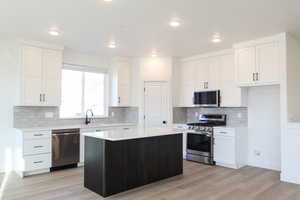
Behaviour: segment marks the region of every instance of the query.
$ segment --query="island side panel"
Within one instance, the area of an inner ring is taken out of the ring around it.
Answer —
[[[107,196],[134,188],[166,178],[182,174],[182,134],[177,134],[175,135],[162,136],[154,137],[119,141],[115,142],[109,141],[105,141],[105,158],[106,156],[105,165],[105,176],[106,174],[105,184],[106,188],[104,192],[105,196]]]
[[[105,195],[104,193],[105,189],[104,180],[105,177],[104,170],[105,156],[104,158],[105,140],[89,137],[85,137],[85,156],[84,177],[84,187],[85,187],[103,196]]]

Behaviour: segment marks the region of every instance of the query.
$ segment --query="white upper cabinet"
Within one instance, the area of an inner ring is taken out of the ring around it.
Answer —
[[[238,85],[242,87],[245,86],[250,86],[271,85],[280,83],[279,72],[280,74],[280,48],[279,43],[276,39],[276,37],[272,38],[268,38],[235,45],[236,66],[237,78]]]
[[[21,73],[22,77],[21,86],[21,94],[20,105],[25,106],[60,106],[61,100],[61,79],[62,57],[62,49],[48,49],[44,47],[31,46],[27,44],[22,46],[22,56]]]
[[[237,80],[239,85],[242,86],[246,86],[253,85],[254,83],[254,78],[256,69],[255,66],[255,48],[253,47],[247,47],[249,48],[245,48],[236,50],[235,57],[236,55],[236,63],[237,69],[236,67],[237,76]]]
[[[22,87],[22,95],[21,104],[24,105],[32,105],[32,106],[41,104],[42,96],[42,87],[43,89],[42,83],[43,79],[42,76],[43,72],[42,67],[42,56],[43,52],[41,48],[33,47],[29,46],[25,46],[22,50],[22,75],[23,73],[21,89]]]
[[[219,90],[220,86],[219,85],[219,78],[220,62],[220,58],[218,55],[217,57],[213,57],[209,59],[209,62],[208,71],[209,69],[208,80],[206,85],[206,89],[211,90]]]
[[[131,106],[131,69],[132,71],[131,63],[128,59],[124,58],[113,59],[112,64],[110,70],[110,75],[111,97],[111,101],[110,105],[112,106],[116,106],[125,107]]]
[[[196,78],[195,76],[196,87],[196,91],[214,90],[218,90],[218,83],[219,65],[219,61],[218,57],[214,57],[210,58],[203,58],[193,62],[195,62],[195,68],[196,74],[195,72]]]
[[[221,107],[241,107],[246,106],[247,92],[240,88],[237,84],[235,78],[235,69],[234,54],[233,50],[227,50],[219,52],[203,55],[189,59],[183,59],[180,66],[178,70],[179,82],[180,89],[178,92],[177,98],[178,98],[176,106],[185,107],[190,107],[194,106],[193,101],[193,96],[195,91],[201,91],[220,90],[221,96]]]
[[[50,106],[59,106],[61,103],[61,81],[62,53],[59,51],[54,50],[50,50],[44,49],[46,50],[43,50],[43,81],[43,91],[44,97],[43,95],[45,105]]]
[[[179,100],[179,106],[186,106],[188,107],[193,106],[193,97],[195,89],[195,78],[194,80],[195,74],[195,64],[196,63],[188,61],[190,62],[183,62],[181,67],[180,68],[180,83]]]
[[[195,79],[195,91],[201,91],[206,90],[208,89],[207,84],[209,80],[209,60],[207,59],[201,59],[193,62],[195,62],[195,73],[193,76]]]
[[[257,45],[256,48],[256,64],[258,73],[257,78],[258,83],[263,85],[268,84],[279,84],[279,44],[277,43],[268,43],[270,44]]]
[[[247,102],[246,101],[247,93],[243,90],[246,90],[241,88],[236,84],[235,77],[234,55],[233,52],[232,54],[228,54],[221,56],[220,55],[220,59],[219,78],[220,84],[221,107],[241,107],[246,106]]]

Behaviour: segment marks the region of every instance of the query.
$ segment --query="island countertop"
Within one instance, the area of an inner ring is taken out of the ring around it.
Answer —
[[[84,136],[102,139],[104,140],[115,141],[128,140],[133,139],[144,138],[161,136],[179,134],[183,134],[184,131],[180,129],[170,128],[130,128],[128,129],[116,129],[94,132],[83,133]]]

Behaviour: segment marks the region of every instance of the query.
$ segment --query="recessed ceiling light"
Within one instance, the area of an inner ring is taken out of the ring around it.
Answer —
[[[117,47],[115,42],[113,41],[114,42],[110,42],[107,47],[110,48],[114,49],[115,48]]]
[[[157,57],[157,53],[156,52],[152,52],[151,56],[154,58],[155,57]]]
[[[219,33],[215,33],[213,36],[211,41],[214,43],[218,43],[222,42],[222,41],[221,37]]]
[[[61,33],[57,30],[59,29],[53,28],[49,30],[48,33],[53,36],[59,36],[60,34]]]
[[[168,24],[172,27],[178,27],[182,24],[177,20],[173,20]]]
[[[104,0],[104,2],[111,2],[113,0]]]

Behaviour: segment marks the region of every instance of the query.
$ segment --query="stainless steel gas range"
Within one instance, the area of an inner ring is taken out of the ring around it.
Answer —
[[[214,114],[215,115],[207,114],[201,114],[199,117],[199,122],[195,123],[191,123],[187,124],[189,130],[187,133],[187,152],[186,159],[188,160],[206,164],[215,165],[213,156],[214,152],[214,146],[213,127],[218,126],[226,126],[226,115],[222,115]]]

